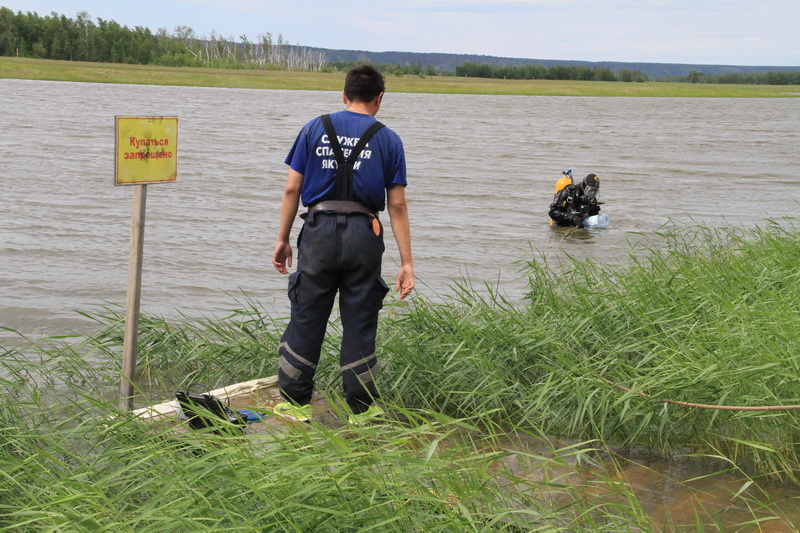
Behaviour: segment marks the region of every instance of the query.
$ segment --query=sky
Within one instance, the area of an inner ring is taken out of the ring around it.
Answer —
[[[348,0],[341,2],[293,0],[0,0],[0,6],[44,16],[54,12],[74,19],[79,11],[87,11],[93,20],[112,20],[129,27],[166,28],[170,34],[178,26],[190,26],[198,37],[209,37],[212,32],[239,41],[242,34],[253,40],[263,34],[281,35],[292,44],[324,48],[375,51],[432,52],[539,59],[773,66],[800,66],[800,0]]]

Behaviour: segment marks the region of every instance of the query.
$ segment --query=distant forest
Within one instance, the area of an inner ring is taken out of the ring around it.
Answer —
[[[609,67],[578,65],[555,65],[548,68],[541,65],[505,66],[494,66],[468,62],[456,67],[455,75],[460,76],[507,79],[520,79],[525,80],[542,79],[599,81],[643,82],[651,80],[649,76],[640,70],[623,68],[613,72]],[[694,83],[755,84],[778,85],[800,85],[800,71],[756,72],[745,73],[707,74],[694,70],[683,76],[671,76],[659,78],[655,81],[670,81]]]
[[[189,26],[177,26],[171,33],[161,27],[154,33],[148,28],[137,26],[131,29],[112,20],[92,19],[86,11],[79,12],[74,19],[53,12],[50,16],[40,16],[35,12],[16,12],[0,6],[0,55],[62,60],[200,67],[270,69],[305,71],[342,71],[357,63],[370,62],[386,74],[426,76],[447,75],[523,80],[544,79],[642,82],[652,80],[709,83],[800,85],[800,67],[738,67],[734,66],[561,61],[450,54],[428,54],[397,52],[372,52],[315,48],[292,45],[283,35],[261,34],[252,39],[242,34],[237,40],[212,32],[211,36],[197,36]]]
[[[616,72],[607,67],[578,65],[554,65],[550,67],[534,64],[518,66],[496,66],[467,62],[456,67],[455,76],[503,79],[529,80],[538,79],[568,80],[601,81],[645,82],[650,80],[650,76],[639,70],[631,70],[623,68]]]
[[[155,34],[148,28],[137,26],[131,29],[116,22],[98,18],[96,24],[86,11],[79,12],[75,19],[54,13],[43,17],[34,12],[21,13],[0,6],[0,55],[75,61],[85,61],[174,66],[233,68],[265,68],[295,70],[319,70],[325,63],[324,57],[301,47],[291,46],[280,33],[275,39],[269,32],[252,40],[243,34],[238,42],[212,32],[210,37],[198,37],[189,26],[177,26],[172,34],[162,27]]]

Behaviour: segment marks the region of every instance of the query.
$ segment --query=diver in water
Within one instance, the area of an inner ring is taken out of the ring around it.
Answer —
[[[601,208],[597,199],[597,194],[599,190],[599,178],[594,174],[588,174],[580,184],[576,185],[572,183],[571,170],[562,172],[564,176],[557,183],[553,201],[549,207],[549,215],[551,219],[551,225],[580,227],[584,225],[584,220],[599,213]]]

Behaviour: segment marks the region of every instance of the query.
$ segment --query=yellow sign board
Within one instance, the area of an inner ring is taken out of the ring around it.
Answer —
[[[176,181],[177,173],[178,138],[177,117],[130,117],[116,116],[116,136],[115,185],[141,184]]]

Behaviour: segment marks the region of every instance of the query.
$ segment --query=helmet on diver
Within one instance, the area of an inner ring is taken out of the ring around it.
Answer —
[[[584,179],[581,185],[583,192],[584,196],[590,199],[594,199],[599,189],[599,179],[596,174],[590,173]]]

